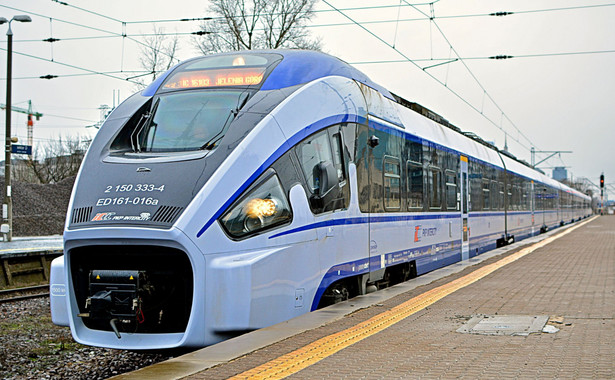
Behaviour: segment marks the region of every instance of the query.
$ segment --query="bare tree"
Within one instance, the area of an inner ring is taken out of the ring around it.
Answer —
[[[238,50],[292,48],[320,50],[322,42],[316,38],[312,38],[306,28],[307,22],[313,17],[315,0],[211,0],[209,10],[212,14],[214,20],[206,21],[202,24],[202,37],[195,37],[193,41],[198,49],[204,54]]]
[[[60,137],[44,145],[39,145],[33,155],[23,160],[15,160],[12,172],[16,181],[46,184],[47,183],[56,183],[62,180],[76,175],[77,174],[86,151],[90,144],[91,140],[77,136],[71,136],[69,137]]]
[[[142,38],[144,45],[140,45],[140,55],[139,60],[140,66],[149,73],[134,79],[137,83],[139,88],[143,88],[156,79],[159,73],[168,70],[177,61],[176,54],[178,50],[178,35],[169,36],[165,34],[164,28],[159,28],[153,25],[153,35]]]

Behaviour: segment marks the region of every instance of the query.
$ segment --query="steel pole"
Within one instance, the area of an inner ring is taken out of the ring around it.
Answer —
[[[10,27],[10,21],[7,33],[8,40],[7,53],[7,76],[6,99],[6,128],[5,151],[5,194],[2,212],[3,214],[3,223],[8,224],[8,232],[3,236],[6,236],[6,241],[12,241],[12,208],[11,185],[11,112],[12,106],[11,101],[12,79],[12,40],[13,34]]]

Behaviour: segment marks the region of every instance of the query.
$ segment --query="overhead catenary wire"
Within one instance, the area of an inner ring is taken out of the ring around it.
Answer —
[[[528,10],[506,11],[501,11],[486,13],[434,16],[434,19],[444,19],[467,18],[483,17],[504,16],[526,14],[564,11],[605,7],[610,7],[615,6],[615,3],[603,4],[579,6],[555,8]],[[168,19],[152,20],[130,21],[123,21],[128,24],[145,23],[166,23],[175,22],[196,21],[215,20],[222,19],[225,17],[207,17],[203,18],[183,19]],[[375,10],[391,8],[399,8],[401,5],[392,5],[370,6],[347,8],[338,8],[342,11],[354,11]],[[408,19],[391,19],[361,22],[364,24],[379,23],[413,22],[420,21],[424,21],[424,18],[410,18]],[[355,25],[351,22],[346,23],[308,25],[305,27],[310,28],[332,26],[342,26]],[[436,4],[438,1],[420,3],[404,6],[418,6]],[[314,10],[313,13],[319,13],[336,12],[335,10],[327,9],[322,10]],[[254,15],[247,14],[246,17],[250,17]],[[237,16],[229,16],[232,17],[239,17]]]
[[[38,142],[45,142],[49,143],[50,142],[54,142],[54,143],[66,141],[65,139],[61,138],[53,138],[37,137],[33,137],[33,141]],[[26,139],[26,135],[20,134],[14,135],[20,139]],[[88,136],[84,136],[81,140],[85,140],[87,141],[92,139]],[[80,125],[78,126],[73,126],[75,127],[79,127],[83,128],[84,127]],[[72,126],[67,126],[70,127],[74,127]]]
[[[436,16],[435,19],[444,19],[463,18],[482,17],[505,16],[520,14],[539,13],[564,11],[615,6],[615,3],[602,4],[543,9],[511,11],[497,11],[486,13]],[[218,17],[191,18],[171,19],[144,20],[122,21],[128,24],[147,23],[166,23],[192,21],[202,21],[223,19],[224,17]],[[395,5],[380,5],[345,8],[339,8],[340,11],[346,12],[391,9],[401,7],[397,4]],[[437,3],[439,0],[412,4],[400,5],[405,7],[431,5]],[[322,9],[318,10],[314,10],[313,13],[328,13],[337,11],[329,9]],[[399,22],[416,21],[424,21],[423,17],[415,19],[400,19]],[[380,21],[375,21],[375,23],[394,23],[398,20],[382,20]],[[353,25],[353,23],[345,23],[342,25]],[[253,16],[251,13],[244,16],[249,17]],[[319,25],[307,27],[319,27]],[[239,16],[230,16],[234,18]],[[335,25],[326,25],[330,27]]]
[[[393,42],[393,46],[394,48],[396,43],[397,37],[399,24],[399,20],[401,11],[402,0],[400,0],[398,8],[397,17],[397,21],[395,25],[395,29]]]
[[[459,60],[484,93],[484,94],[501,113],[501,119],[499,127],[496,125],[501,131],[507,134],[501,125],[504,117],[513,128],[533,147],[538,148],[538,146],[524,133],[521,130],[508,115],[504,111],[482,84],[463,59]],[[431,19],[433,24],[438,30],[443,38],[459,59],[460,56],[438,24],[432,17]],[[489,59],[505,59],[512,58],[512,56],[494,56]],[[519,140],[515,139],[519,144],[529,150],[528,148],[521,144]],[[403,0],[406,4],[408,0]],[[413,8],[418,10],[418,8],[414,7]],[[482,110],[480,114],[483,114]]]
[[[106,36],[72,37],[64,38],[61,40],[83,40],[101,38],[138,37],[156,36],[157,35],[169,36],[192,35],[197,32],[171,33],[160,33],[156,34],[152,33],[132,34],[128,35],[123,32],[122,34],[74,22],[51,17],[33,12],[4,5],[0,6],[5,8],[27,13],[39,17],[49,18],[50,22],[54,20],[76,26],[110,34]],[[461,15],[438,16],[432,15],[430,19],[436,19],[466,17],[500,16],[505,15],[561,11],[584,9],[615,6],[615,3],[601,4],[554,8],[529,10],[518,10],[511,12],[502,11],[498,12]],[[143,23],[195,21],[216,19],[216,17],[190,18],[138,21],[125,21],[96,12],[61,1],[55,0],[51,0],[57,3],[67,6],[73,7],[80,10],[124,24],[131,23]],[[397,4],[395,5],[384,5],[333,9],[319,10],[315,10],[314,13],[323,12],[355,11],[394,8],[400,9],[405,4]],[[524,55],[517,55],[513,58],[536,57],[554,55],[594,54],[614,52],[611,50],[604,51],[559,53]],[[424,12],[424,17],[420,18],[371,21],[363,21],[361,24],[400,22],[407,21],[424,21],[427,16]],[[405,2],[407,7],[413,7],[418,10],[417,6],[424,5],[432,5],[440,0],[435,1],[412,4]],[[494,57],[464,57],[463,60],[476,59],[486,59]],[[324,24],[322,25],[309,25],[305,27],[333,26],[337,24]],[[40,40],[14,40],[14,42],[40,42]],[[354,21],[342,25],[355,25]],[[395,61],[379,61],[385,63]]]
[[[90,119],[86,119],[73,117],[60,115],[45,113],[44,116],[47,117],[52,117],[65,119],[78,121],[82,121],[90,123],[97,122]]]
[[[10,9],[15,11],[20,12],[39,17],[52,19],[58,22],[83,28],[109,34],[118,35],[118,33],[109,31],[104,29],[94,27],[78,23],[57,18],[53,17],[26,10],[5,5],[0,4],[0,7]]]
[[[90,73],[97,74],[124,81],[128,81],[136,84],[140,84],[138,82],[128,79],[113,75],[100,71],[93,70],[66,63],[60,62],[56,60],[52,60],[45,58],[21,52],[15,51],[13,49],[13,54],[20,55],[39,60],[45,61],[64,66],[69,67],[80,70],[90,72]],[[4,51],[8,50],[4,48],[0,48],[0,50]]]
[[[139,37],[158,36],[169,36],[198,35],[199,32],[154,33],[138,33],[122,34],[69,21],[51,17],[20,9],[4,5],[0,5],[2,7],[61,22],[106,33],[111,33],[111,36],[102,36],[68,37],[60,39],[62,40],[82,40],[102,38]],[[560,11],[573,10],[588,8],[607,7],[615,6],[615,3],[605,4],[532,10],[505,11],[462,15],[432,16],[432,20],[443,19],[498,16]],[[221,19],[224,17],[205,17],[201,18],[191,18],[171,19],[128,21],[123,21],[113,18],[109,18],[114,21],[126,24],[151,23],[151,24],[160,23],[193,21],[212,20]],[[403,18],[366,21],[361,21],[362,25],[389,23],[396,23],[425,21],[425,17],[401,19]],[[400,5],[386,5],[384,6],[372,6],[349,8],[339,8],[340,11],[373,10],[389,8],[400,8]],[[352,22],[335,23],[306,25],[305,28],[315,28],[356,25]],[[13,40],[15,42],[39,42],[42,40],[34,39]],[[405,6],[412,7],[420,5],[428,5],[436,2],[429,2],[431,3],[407,4]],[[313,13],[330,12],[335,10],[314,10]],[[75,8],[80,9],[87,12],[88,10],[75,6]],[[476,58],[463,58],[466,59],[484,59],[481,57]]]
[[[484,96],[486,96],[491,102],[501,113],[502,117],[509,121],[509,122],[526,141],[530,143],[530,145],[535,146],[535,145],[515,124],[508,116],[493,98],[486,89],[469,67],[460,56],[456,49],[455,49],[450,41],[438,24],[431,15],[426,14],[411,4],[412,7],[431,20],[431,22],[436,28],[459,60],[459,61],[470,75],[483,92]],[[503,132],[505,132],[501,124],[493,124]],[[406,3],[410,5],[406,0],[402,0]],[[481,115],[485,114],[481,111]],[[518,144],[520,142],[517,140]]]
[[[611,54],[615,53],[615,49],[611,50],[582,51],[574,52],[559,52],[547,53],[525,54],[518,54],[507,56],[507,59],[537,58],[546,57],[586,55],[603,54]],[[407,63],[407,60],[403,59],[393,59],[389,60],[380,60],[358,61],[348,62],[353,65],[372,64]],[[445,64],[450,62],[453,60],[450,58],[413,58],[413,61],[418,62],[442,62],[439,64]],[[460,57],[454,60],[500,60],[503,58],[496,58],[499,56],[481,56],[479,57]]]
[[[165,36],[177,36],[198,34],[199,32],[154,33],[126,34],[124,29],[121,34],[97,28],[92,29],[114,34],[105,36],[75,37],[63,38],[59,39],[51,38],[43,40],[47,42],[56,42],[62,40],[82,40],[104,38],[122,38],[123,42],[127,38],[142,44],[140,41],[134,40],[134,37]],[[532,58],[537,57],[597,54],[613,53],[615,50],[604,50],[602,51],[568,52],[560,53],[546,53],[515,55],[514,56],[502,55],[483,57],[459,57],[460,60],[510,59],[513,58]],[[527,13],[546,12],[599,7],[614,6],[615,4],[600,4],[602,5],[583,6],[534,10],[526,10],[511,12],[500,12],[470,15],[448,16],[440,16],[436,17],[434,13],[430,17],[431,21],[442,18],[491,16],[504,14],[506,15]],[[348,10],[357,10],[387,8],[397,7],[399,11],[401,7],[399,4],[394,6],[380,6],[348,8],[340,9],[341,11]],[[392,63],[397,61],[390,60],[388,61],[380,61],[358,62],[355,64],[376,63]],[[93,28],[86,25],[69,22],[70,21],[56,19],[57,21],[64,22],[82,27]],[[397,22],[404,20],[390,20],[366,22],[362,22],[362,24],[385,22]],[[431,59],[412,59],[417,62],[428,60],[439,61],[438,57]],[[40,42],[40,40],[17,40],[13,42]],[[423,13],[424,17],[409,20],[416,21],[424,20],[427,15]],[[413,7],[416,9],[416,4],[410,4],[406,2],[406,6]],[[194,20],[199,19],[178,19],[175,21]],[[113,18],[110,19],[119,23],[123,21]],[[75,7],[81,10],[88,12],[85,8]],[[446,63],[442,62],[431,66],[432,67]],[[51,60],[54,60],[52,48],[51,55]],[[48,16],[39,15],[31,12],[29,13],[43,17]],[[98,15],[105,17],[104,15],[92,12]],[[51,24],[54,18],[49,18]],[[433,3],[423,3],[423,5],[431,4]],[[353,25],[353,23],[348,23],[345,25]],[[17,9],[10,7],[6,7],[12,9]],[[123,61],[121,67],[123,70]],[[213,19],[209,17],[205,19]]]
[[[437,29],[448,45],[458,58],[460,63],[461,63],[483,92],[483,96],[490,100],[493,105],[500,111],[501,116],[499,125],[492,123],[496,127],[505,133],[505,137],[509,135],[503,128],[502,123],[504,117],[516,131],[520,135],[533,147],[537,147],[537,145],[527,137],[504,111],[486,89],[473,72],[461,57],[448,38],[435,20],[435,16],[433,6],[431,6],[431,13],[428,15],[413,5],[409,4],[407,0],[402,0],[424,16],[430,20],[430,25],[433,24]],[[507,56],[501,55],[488,58],[493,59],[505,59],[512,58],[512,56]],[[499,12],[502,14],[489,14],[492,15],[500,16],[514,14],[511,12]],[[518,138],[512,138],[518,143],[525,148],[529,150],[525,145],[520,142]],[[480,114],[484,115],[481,105],[481,110]]]
[[[564,8],[557,8],[542,10],[535,10],[508,12],[498,12],[500,13],[515,14],[557,11],[576,9],[587,8],[606,7],[615,5],[615,4],[601,4],[603,5],[570,7]],[[597,51],[595,52],[583,52],[561,53],[553,53],[529,55],[518,55],[510,56],[510,58],[527,58],[543,56],[568,55],[581,54],[600,54],[614,52],[612,51]],[[145,36],[143,35],[134,35],[136,34],[125,35],[108,31],[104,31],[102,28],[97,30],[107,33],[114,33],[113,35],[105,36],[97,36],[91,38],[125,38],[129,36],[134,37]],[[498,14],[478,14],[476,15],[463,15],[441,16],[433,17],[434,20],[459,17],[471,17],[496,16]],[[375,6],[371,7],[366,7],[346,8],[348,11],[383,8],[389,6]],[[494,59],[491,57],[464,57],[460,60],[483,59]],[[98,72],[93,70],[89,73],[80,75],[99,75],[103,73],[112,74],[114,72]],[[148,21],[124,21],[116,19],[112,21],[130,23],[145,23]],[[399,20],[386,20],[382,21],[375,21],[375,23],[380,22],[399,22]],[[408,4],[408,6],[424,5],[428,5],[432,3],[423,3],[419,4]],[[176,20],[168,20],[169,22],[176,21],[181,21],[184,19],[180,19]],[[414,62],[419,62],[422,60],[417,59],[413,59]],[[417,18],[416,21],[423,20],[426,18]],[[392,7],[397,7],[399,10],[399,5],[393,5]],[[345,25],[353,25],[356,23],[348,23]],[[151,20],[154,22],[158,22],[161,20]],[[362,24],[372,23],[370,22],[362,22]],[[446,87],[446,80],[443,85]],[[183,33],[187,35],[192,33]],[[80,74],[71,74],[76,76]],[[174,33],[170,33],[167,35],[171,35]],[[401,62],[409,62],[405,60]],[[125,78],[117,78],[123,80]],[[70,73],[65,76],[71,75]]]
[[[552,12],[615,6],[615,3],[602,4],[579,6],[530,10],[502,11],[497,12],[455,15],[450,15],[434,16],[433,20],[442,19],[485,17]],[[147,20],[121,20],[66,3],[62,5],[72,6],[85,12],[96,14],[119,23],[130,24],[151,23],[149,24],[194,21],[202,21],[223,19],[225,17],[212,17],[190,18]],[[27,13],[35,16],[53,19],[59,22],[65,23],[106,33],[111,33],[119,37],[123,36],[118,33],[74,22],[51,17],[33,12],[4,5],[0,5],[1,7]],[[391,19],[368,21],[362,21],[361,24],[397,23],[423,21],[426,19],[422,17],[421,18]],[[369,6],[362,7],[344,8],[339,8],[339,11],[350,11],[373,10],[392,8],[400,8],[399,4],[395,5]],[[306,28],[313,28],[354,25],[353,21],[345,23],[340,23],[318,24],[306,25]],[[413,4],[405,4],[408,7],[433,4],[438,1]],[[337,12],[337,11],[329,9],[323,10],[314,10],[313,13]],[[39,40],[20,40],[23,42],[35,42]],[[84,37],[84,39],[101,37],[93,36],[95,37]],[[130,34],[130,36],[136,37],[141,35]],[[63,3],[58,1],[54,2]]]
[[[45,118],[49,117],[66,119],[71,120],[89,122],[87,123],[96,122],[90,119],[79,118],[71,116],[59,115],[52,113],[44,112],[43,114]],[[17,121],[11,123],[11,126],[19,128],[22,124],[21,122]]]
[[[121,23],[122,21],[118,19],[93,11],[73,5],[63,1],[57,0],[51,0],[51,1],[59,4],[62,5],[74,8],[79,10],[85,12],[101,17],[114,21],[119,22]]]
[[[121,20],[96,12],[61,1],[55,0],[51,1],[67,6],[114,21],[128,24],[151,23],[151,24],[158,23],[183,22],[194,21],[205,21],[223,19],[227,16],[191,18],[169,19],[147,20]],[[388,8],[398,7],[398,5],[380,5],[378,6],[369,6],[363,7],[343,8],[342,10],[346,11],[367,10],[385,9]],[[437,0],[433,1],[414,4],[417,5],[426,5],[436,3],[441,0]],[[313,13],[320,13],[331,12],[331,10],[326,9],[324,10],[314,10]],[[284,15],[281,13],[273,13],[269,15]],[[246,14],[245,17],[250,17],[255,16],[252,14]],[[230,16],[233,17],[240,17],[238,16]]]
[[[41,79],[53,79],[58,78],[77,77],[98,75],[107,74],[151,74],[151,71],[141,70],[127,70],[119,71],[106,71],[94,72],[82,73],[62,74],[42,76],[13,77],[12,76],[12,80],[18,80]],[[0,78],[0,81],[6,80],[6,78]]]
[[[66,23],[67,24],[84,28],[101,32],[113,35],[119,37],[124,37],[138,44],[147,48],[152,49],[158,53],[168,56],[170,58],[174,58],[164,51],[157,49],[153,48],[145,43],[135,38],[128,36],[124,34],[115,32],[86,25],[73,22],[51,17],[33,12],[21,9],[0,4],[0,7],[2,7],[20,12],[26,13],[35,16],[45,18],[50,18],[58,22]],[[180,61],[176,57],[175,60]]]
[[[485,119],[494,126],[499,129],[501,129],[497,122],[488,117],[486,114],[480,112],[478,108],[472,104],[460,94],[456,91],[452,89],[439,79],[432,74],[425,70],[417,63],[405,54],[391,45],[381,37],[376,34],[365,27],[360,23],[356,21],[342,11],[340,11],[327,0],[323,0],[323,2],[332,8],[338,10],[339,13],[350,20],[365,31],[387,46],[391,48],[408,62],[420,69],[434,80],[446,88],[446,89],[463,102],[478,113]],[[517,143],[529,151],[531,149],[517,139],[514,139]]]
[[[164,33],[166,32],[158,33],[141,33],[121,35],[93,36],[70,37],[60,38],[34,39],[13,40],[14,43],[32,43],[45,42],[52,43],[64,41],[73,41],[84,40],[103,39],[126,38],[165,36],[190,36],[197,35],[210,34],[209,32],[197,31],[191,32],[178,32]],[[3,43],[7,41],[0,40],[0,43]]]

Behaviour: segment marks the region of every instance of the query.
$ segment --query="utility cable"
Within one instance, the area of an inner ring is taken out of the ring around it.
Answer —
[[[80,121],[88,122],[88,123],[93,122],[95,122],[89,119],[84,119],[66,116],[44,113],[44,116],[47,117],[53,117],[65,119]]]
[[[83,8],[58,0],[53,0],[51,1],[59,4],[77,9],[81,11],[95,15],[104,18],[108,19],[113,21],[122,23],[123,21],[117,19],[106,15]]]
[[[428,17],[433,24],[438,30],[443,38],[459,59],[462,64],[477,84],[483,91],[483,95],[487,97],[496,108],[500,111],[501,115],[500,125],[493,124],[508,136],[510,135],[502,128],[502,119],[505,118],[520,135],[532,146],[538,148],[516,125],[487,91],[482,84],[460,56],[438,24],[434,19],[435,15],[434,14],[428,15],[423,12],[419,9],[411,5],[416,10],[425,16]],[[511,136],[519,144],[529,150],[526,146],[519,141],[519,139]],[[502,57],[513,58],[509,56],[499,56]],[[410,5],[406,0],[403,1]],[[483,113],[481,109],[481,116]],[[496,59],[498,59],[496,55]]]
[[[80,27],[105,33],[113,35],[117,37],[125,37],[134,42],[140,45],[153,50],[161,54],[168,56],[169,58],[173,58],[172,56],[165,52],[159,49],[155,49],[141,41],[123,34],[103,29],[93,27],[73,22],[51,17],[33,12],[4,5],[0,5],[2,7],[20,12],[26,13],[32,15],[39,17],[48,18],[54,19],[55,21],[65,23],[71,25]],[[179,61],[176,57],[175,60]]]
[[[524,137],[526,141],[535,146],[531,140],[521,131],[502,109],[485,88],[462,58],[461,59],[459,54],[438,24],[431,16],[425,14],[417,8],[413,6],[413,8],[420,12],[430,19],[432,23],[436,28],[449,46],[454,53],[459,59],[459,61],[465,68],[483,92],[484,94],[501,113],[510,123],[517,131],[520,135]],[[504,131],[500,123],[500,127],[496,125],[503,133]],[[403,1],[407,3],[407,1],[403,0]]]
[[[433,61],[440,62],[439,65],[449,63],[450,61],[463,60],[502,60],[506,59],[529,58],[551,57],[562,56],[590,55],[597,54],[610,54],[615,53],[615,49],[613,50],[604,50],[590,51],[572,52],[544,53],[500,56],[502,55],[475,57],[463,57],[453,60],[450,58],[420,58],[412,59],[416,62],[429,62]],[[391,60],[380,60],[360,61],[348,62],[353,65],[372,64],[407,63],[407,60],[403,59]]]
[[[569,7],[531,10],[511,11],[500,11],[488,13],[466,14],[459,15],[439,16],[434,17],[434,19],[445,19],[466,18],[504,16],[523,14],[551,12],[594,8],[615,6],[615,2],[608,4],[604,4]],[[224,19],[226,16],[219,16],[217,17],[210,17],[186,19],[168,19],[154,20],[124,21],[128,24],[147,23],[164,23],[194,21],[203,21]],[[400,5],[383,5],[381,6],[371,6],[348,8],[339,8],[339,11],[352,11],[375,10],[400,7]],[[424,18],[410,18],[408,19],[391,20],[391,19],[371,21],[365,21],[361,24],[395,23],[400,22],[411,22],[424,21]],[[355,25],[352,21],[345,23],[319,24],[305,26],[308,28]],[[339,12],[331,9],[326,9],[322,10],[314,10],[313,13],[318,13]],[[433,4],[439,1],[413,4],[415,6],[428,5]],[[247,18],[254,15],[246,15]],[[240,16],[227,16],[229,17],[238,17]]]
[[[457,92],[452,89],[439,79],[432,74],[426,71],[409,57],[399,50],[393,47],[383,39],[362,25],[346,14],[335,7],[326,0],[323,0],[324,3],[336,10],[342,15],[351,21],[362,29],[387,46],[391,48],[398,54],[403,57],[406,61],[411,63],[425,73],[434,80],[443,86],[464,103],[474,110],[493,125],[499,129],[502,129],[496,122],[483,113],[480,112],[477,107],[472,104]],[[513,138],[516,142],[529,151],[531,149],[517,139]]]
[[[13,51],[13,54],[16,54],[24,56],[35,59],[53,63],[68,67],[69,67],[95,74],[106,76],[111,78],[118,79],[124,81],[128,81],[136,84],[140,84],[137,82],[132,80],[119,77],[114,75],[108,74],[104,72],[92,70],[77,66],[57,61],[52,61],[48,59],[36,56],[29,54],[16,51]],[[8,50],[5,48],[0,48],[0,50],[4,51]]]
[[[74,22],[56,18],[25,10],[0,4],[0,8],[1,7],[32,15],[39,17],[52,19],[58,22],[65,23],[71,25],[80,27],[105,33],[116,35],[120,35],[117,33],[106,30],[90,26]]]
[[[442,19],[464,18],[479,17],[504,16],[511,15],[570,10],[589,8],[606,7],[615,6],[615,4],[602,4],[600,5],[594,5],[573,7],[533,10],[526,10],[510,12],[505,11],[486,13],[444,16],[433,16],[433,20]],[[184,19],[168,19],[154,20],[132,21],[125,21],[124,24],[153,23],[163,23],[223,19],[224,17],[219,17],[211,17]],[[62,40],[71,40],[122,37],[124,35],[60,19],[55,19],[56,21],[66,23],[107,33],[113,33],[113,36],[100,36],[63,38]],[[375,24],[413,22],[424,21],[425,17],[417,18],[409,18],[403,19],[398,17],[397,19],[391,19],[367,21],[360,22],[364,25]],[[137,34],[127,34],[126,37],[143,37],[159,35],[164,36],[198,35],[200,32],[181,32],[177,33],[169,33],[149,34],[145,33]],[[315,28],[345,26],[356,25],[352,22],[345,22],[341,23],[313,24],[304,26],[307,28]],[[350,10],[365,10],[386,8],[399,7],[399,5],[392,5],[388,6],[379,6],[352,8],[340,8],[339,11]],[[41,17],[50,17],[23,10],[7,6],[0,5],[2,7],[17,10]],[[40,42],[40,40],[14,40],[14,42]],[[325,12],[330,12],[335,10],[315,10],[314,13]],[[465,59],[485,59],[482,57],[476,58],[462,58]],[[426,5],[430,3],[422,3],[416,5]]]
[[[12,77],[12,80],[18,80],[41,79],[50,79],[70,77],[77,77],[98,75],[105,74],[151,74],[151,71],[141,70],[124,70],[122,71],[113,71],[91,72],[85,73],[63,74],[51,75],[51,74],[43,76],[14,77]],[[6,80],[6,77],[1,77],[0,81]],[[53,63],[58,63],[54,61]]]

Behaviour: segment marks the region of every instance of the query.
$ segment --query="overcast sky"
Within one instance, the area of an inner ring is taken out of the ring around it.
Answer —
[[[511,153],[530,162],[530,146],[542,151],[574,151],[551,159],[541,165],[550,176],[552,166],[568,166],[569,177],[586,177],[597,184],[600,173],[605,173],[607,183],[615,183],[615,108],[613,104],[615,97],[615,2],[595,0],[440,0],[431,5],[417,1],[386,1],[329,0],[319,2],[309,31],[322,39],[324,51],[351,63],[392,92],[432,109],[463,130],[471,131],[502,148],[507,140]],[[69,6],[48,0],[1,0],[0,16],[8,19],[19,14],[31,15],[33,23],[12,23],[14,38],[13,73],[13,105],[25,108],[31,99],[35,110],[45,115],[35,126],[35,144],[70,135],[93,135],[97,130],[84,127],[100,121],[100,105],[114,105],[114,91],[123,100],[138,89],[123,79],[142,69],[138,62],[142,34],[152,32],[154,23],[137,21],[173,20],[208,16],[207,1],[132,0],[128,1],[67,0]],[[6,24],[0,27],[0,103],[5,103],[6,69]],[[199,29],[199,22],[156,22],[167,33],[188,33]],[[12,113],[12,131],[23,144],[26,140],[26,114]],[[200,55],[193,46],[189,35],[180,35],[179,59]],[[509,16],[495,17],[487,14],[502,11],[515,12]],[[504,60],[484,59],[498,54],[516,57]],[[51,37],[62,39],[52,44],[40,41]],[[37,79],[48,74],[61,76],[51,80]],[[427,68],[459,57],[458,61]],[[4,128],[5,118],[2,112],[0,128]],[[547,154],[536,154],[536,162]],[[92,71],[111,75],[92,75]],[[433,23],[426,18],[433,13]]]

